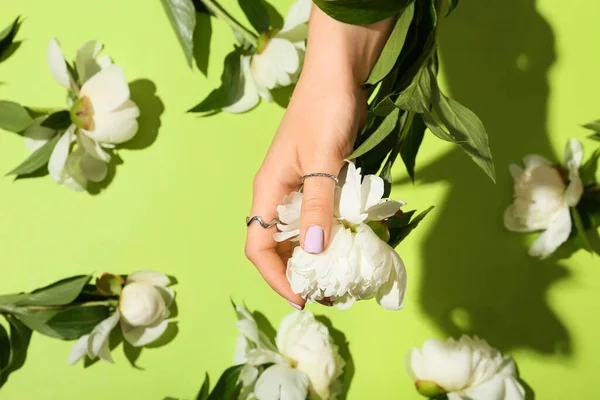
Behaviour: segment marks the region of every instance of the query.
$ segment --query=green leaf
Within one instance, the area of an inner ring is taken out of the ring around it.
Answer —
[[[596,149],[587,161],[581,166],[579,171],[582,182],[584,187],[587,186],[596,184],[596,178],[598,166],[598,161],[600,157],[600,149]]]
[[[21,23],[20,20],[20,15],[8,26],[1,31],[0,32],[0,58],[4,52],[10,47],[19,29]]]
[[[46,336],[59,339],[64,339],[60,334],[48,326],[46,322],[62,310],[60,309],[33,310],[21,307],[14,307],[12,311],[16,318],[17,318],[30,329]]]
[[[395,65],[404,45],[408,31],[414,15],[414,3],[411,3],[402,13],[398,19],[394,28],[369,76],[366,84],[376,84],[385,78],[392,70]]]
[[[431,206],[411,220],[410,218],[415,211],[411,211],[409,217],[409,221],[407,221],[406,217],[402,215],[395,217],[390,218],[387,222],[391,237],[389,242],[390,246],[394,248],[408,236],[419,224],[425,217],[435,206]]]
[[[15,371],[23,366],[25,362],[27,354],[27,350],[30,342],[32,331],[12,315],[8,314],[5,317],[9,323],[10,327],[10,354],[8,363],[1,366],[0,375],[0,387],[11,372]]]
[[[581,216],[577,208],[575,207],[570,207],[571,215],[579,236],[582,240],[586,249],[591,253],[593,253],[593,248],[587,234],[586,230],[585,230]]]
[[[57,130],[63,130],[68,128],[72,123],[70,116],[70,112],[67,110],[61,110],[51,114],[40,124],[41,126]]]
[[[361,25],[371,24],[382,20],[397,14],[412,2],[412,0],[314,0],[314,4],[331,17],[337,20],[348,24]]]
[[[205,374],[205,379],[201,388],[196,398],[196,400],[208,400],[209,396],[210,386],[210,381],[208,373]]]
[[[398,121],[399,115],[399,111],[400,110],[396,109],[386,117],[376,131],[372,134],[362,143],[359,146],[359,147],[347,158],[351,160],[361,156],[371,150],[385,139],[392,131],[396,126]]]
[[[594,133],[596,134],[589,135],[588,138],[593,140],[600,141],[600,133]]]
[[[430,111],[432,100],[432,80],[436,79],[435,75],[424,66],[415,77],[411,83],[398,97],[395,102],[396,106],[404,110],[419,113],[424,113]]]
[[[65,305],[70,303],[75,300],[89,281],[91,276],[80,275],[58,281],[48,286],[36,290],[29,294],[24,294],[22,299],[16,302],[15,305],[20,306],[33,305],[37,306],[58,305]]]
[[[8,332],[4,326],[0,322],[0,387],[3,380],[3,372],[2,374],[4,368],[9,365],[10,359],[11,348],[10,339]]]
[[[110,307],[103,305],[84,307],[76,306],[62,310],[50,318],[47,322],[48,326],[66,340],[74,340],[91,332],[93,328],[109,316]]]
[[[203,101],[187,112],[199,113],[219,110],[236,102],[243,94],[239,92],[239,88],[243,86],[243,77],[241,71],[241,56],[240,52],[237,48],[225,58],[223,73],[221,77],[221,86],[217,89],[213,90]]]
[[[591,130],[598,133],[599,131],[600,133],[600,120],[596,120],[589,123],[583,125],[583,127]]]
[[[196,26],[196,11],[192,0],[160,0],[176,34],[187,61],[190,68],[193,66],[194,52],[193,34]]]
[[[417,114],[413,118],[411,126],[401,146],[400,151],[401,156],[407,171],[413,182],[415,179],[415,168],[416,158],[425,133],[426,127],[421,115]]]
[[[17,103],[9,101],[0,100],[0,129],[12,132],[19,133],[25,130],[29,126],[32,121],[32,119],[26,109]]]
[[[482,122],[473,112],[454,100],[449,98],[443,94],[437,85],[437,81],[432,77],[432,88],[433,92],[432,101],[435,114],[439,120],[434,119],[432,115],[424,113],[423,117],[426,124],[435,135],[444,140],[459,144],[463,149],[473,160],[476,164],[480,166],[489,177],[495,182],[495,172],[488,140],[488,135]],[[429,68],[424,72],[433,75],[433,71]]]
[[[44,145],[29,155],[27,159],[18,166],[6,174],[8,175],[26,175],[34,172],[45,166],[49,161],[53,151],[62,134],[57,134]]]
[[[261,0],[237,0],[240,6],[247,18],[250,23],[256,31],[260,34],[269,30],[270,26],[270,20],[269,15],[267,9]]]
[[[243,384],[237,382],[241,371],[244,365],[239,365],[233,366],[224,371],[213,390],[210,394],[207,400],[237,400]]]

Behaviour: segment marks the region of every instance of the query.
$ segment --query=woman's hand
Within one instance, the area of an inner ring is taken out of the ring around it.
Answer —
[[[369,26],[353,26],[334,21],[315,6],[311,15],[306,56],[303,71],[293,94],[288,108],[263,163],[254,180],[253,201],[249,216],[260,216],[266,223],[277,217],[276,207],[282,203],[284,196],[302,187],[302,176],[311,173],[324,173],[337,176],[346,157],[351,154],[357,133],[365,121],[367,113],[367,100],[361,88],[377,58],[392,26],[393,20],[388,20]],[[306,302],[301,296],[293,293],[286,277],[286,264],[291,255],[291,243],[287,242],[277,243],[273,238],[276,227],[265,229],[255,222],[248,229],[246,244],[246,255],[257,268],[268,284],[295,307],[301,310]],[[335,181],[327,177],[309,177],[304,183],[301,215],[300,244],[305,251],[312,253],[321,253],[329,242],[333,216]]]

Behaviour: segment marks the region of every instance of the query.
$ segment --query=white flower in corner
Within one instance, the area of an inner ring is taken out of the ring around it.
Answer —
[[[238,328],[242,334],[238,340],[234,362],[246,364],[241,373],[240,378],[244,388],[239,399],[278,400],[305,400],[308,394],[309,399],[334,400],[341,390],[340,378],[345,364],[326,326],[319,322],[310,311],[297,311],[287,316],[281,321],[275,340],[276,346],[272,344],[263,332],[259,331],[256,322],[250,313],[242,307],[236,306],[238,316]],[[261,374],[259,366],[272,363]]]
[[[107,164],[110,160],[110,155],[103,148],[111,148],[130,139],[137,133],[139,110],[135,103],[130,100],[130,91],[121,68],[113,64],[107,56],[98,56],[103,46],[97,41],[88,41],[77,51],[75,67],[77,79],[71,73],[57,40],[52,38],[47,49],[47,59],[52,74],[58,83],[69,90],[72,103],[70,113],[72,124],[62,135],[58,141],[48,164],[50,174],[56,182],[78,191],[85,190],[88,181],[96,182],[104,180],[107,173]],[[28,148],[33,148],[32,142],[39,147],[49,140],[48,128],[40,127],[43,118],[34,123],[25,133]]]
[[[397,310],[403,307],[403,299],[407,281],[404,264],[395,250],[379,237],[367,223],[381,221],[394,215],[406,203],[384,198],[384,182],[380,177],[373,175],[361,176],[360,170],[349,162],[342,176],[336,198],[334,221],[329,246],[320,254],[307,253],[300,246],[296,246],[287,266],[287,276],[293,291],[310,301],[329,300],[337,307],[343,309],[349,308],[357,300],[363,300],[375,297],[378,303],[388,310]],[[282,241],[289,239],[296,240],[299,233],[299,226],[302,193],[296,192],[284,198],[284,204],[277,208],[279,218],[283,223],[278,225],[280,231],[274,235],[275,240]]]
[[[258,40],[258,48],[256,54],[249,56],[242,56],[241,61],[240,88],[239,98],[237,102],[222,109],[234,113],[241,113],[249,110],[257,105],[261,97],[268,101],[272,101],[270,90],[276,87],[287,86],[293,83],[297,80],[301,67],[304,55],[305,43],[307,36],[307,25],[312,5],[312,0],[298,0],[291,8],[285,19],[284,24],[281,30],[272,30],[262,33]]]
[[[449,400],[524,400],[525,392],[518,379],[514,361],[509,357],[505,357],[497,350],[491,347],[485,340],[475,337],[462,336],[459,340],[449,339],[445,342],[435,339],[428,339],[421,349],[414,348],[408,351],[405,360],[405,366],[407,373],[414,383],[418,391],[424,396],[432,398],[446,393]]]
[[[517,232],[524,232],[543,231],[530,248],[529,255],[544,258],[550,255],[563,243],[568,239],[572,229],[572,224],[569,207],[576,207],[583,193],[583,187],[579,174],[579,170],[583,157],[583,149],[581,143],[574,139],[570,139],[565,149],[565,169],[554,165],[543,157],[536,155],[529,155],[524,158],[525,170],[514,163],[510,165],[510,170],[514,180],[514,202],[506,211],[504,215],[504,224],[507,229]]]
[[[96,326],[90,334],[82,336],[74,345],[69,356],[69,363],[73,364],[87,355],[91,359],[99,358],[109,363],[113,362],[108,343],[110,332],[120,322],[124,339],[132,345],[138,347],[146,345],[158,339],[168,328],[170,314],[169,310],[174,298],[174,293],[168,286],[172,283],[166,274],[149,270],[141,270],[128,276],[119,297],[119,305],[113,314]]]

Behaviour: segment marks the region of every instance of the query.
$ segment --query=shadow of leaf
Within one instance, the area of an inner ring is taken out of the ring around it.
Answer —
[[[269,15],[271,28],[280,29],[283,27],[284,19],[277,9],[267,1],[262,1],[265,6]]]
[[[448,191],[446,196],[436,202],[436,217],[427,228],[421,247],[422,266],[419,298],[423,311],[447,336],[458,337],[463,333],[480,335],[504,352],[517,348],[525,348],[547,354],[560,353],[571,354],[573,350],[569,331],[548,302],[548,292],[552,286],[570,276],[569,271],[554,258],[540,261],[528,256],[523,235],[508,232],[503,225],[503,212],[512,200],[513,182],[508,171],[509,162],[518,162],[528,153],[540,154],[555,160],[546,125],[549,88],[547,74],[556,57],[553,33],[549,24],[537,11],[535,1],[508,0],[501,3],[464,0],[443,24],[440,31],[441,66],[452,97],[473,110],[483,121],[489,134],[498,174],[496,186],[456,147],[426,167],[417,166],[417,181],[426,183],[443,181]],[[505,26],[511,26],[510,32],[502,31]]]
[[[123,341],[123,350],[126,357],[132,367],[138,370],[145,370],[136,364],[138,359],[142,352],[143,347],[136,347],[132,345],[126,341]]]
[[[287,108],[291,99],[295,86],[296,85],[289,85],[284,87],[277,87],[271,90],[271,94],[274,102],[278,105],[283,108]]]

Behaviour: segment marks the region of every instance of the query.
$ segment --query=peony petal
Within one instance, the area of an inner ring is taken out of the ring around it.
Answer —
[[[531,155],[526,155],[523,159],[525,167],[525,169],[532,169],[541,166],[552,166],[552,163],[545,158],[541,156],[533,154],[529,154]]]
[[[256,54],[252,57],[250,69],[255,82],[258,88],[272,89],[278,86],[286,86],[292,83],[291,75],[296,73],[300,67],[300,60],[298,50],[290,41],[283,39],[273,38],[269,43],[261,54]]]
[[[482,400],[523,400],[525,397],[525,391],[515,378],[497,375],[483,384],[467,388],[461,392],[465,399]]]
[[[242,70],[239,77],[240,81],[239,90],[238,94],[239,98],[235,103],[223,108],[224,111],[232,113],[243,113],[253,108],[258,104],[260,97],[255,83],[254,83],[252,75],[250,71],[250,56],[243,56],[241,59],[241,64]]]
[[[384,193],[384,183],[383,179],[377,176],[373,175],[367,175],[362,179],[361,192],[361,209],[366,210],[378,204],[382,198]]]
[[[110,355],[110,350],[106,353],[106,348],[108,348],[108,342],[111,331],[118,324],[121,315],[117,309],[112,315],[98,324],[92,331],[89,336],[87,349],[88,355],[91,359],[93,359],[99,356],[105,361],[112,362],[112,359]]]
[[[583,184],[580,177],[579,171],[583,158],[583,148],[581,142],[575,139],[570,139],[567,144],[565,150],[565,156],[566,164],[569,174],[569,183],[565,193],[565,200],[568,205],[572,207],[576,206],[579,202],[584,191]]]
[[[338,204],[337,216],[351,223],[356,224],[363,222],[367,215],[361,215],[361,176],[359,171],[352,162],[348,162],[346,168],[343,185],[341,186],[340,197]]]
[[[260,376],[256,382],[255,389],[255,394],[258,399],[263,400],[305,400],[308,394],[308,379],[307,375],[286,365],[273,365],[265,370]]]
[[[127,342],[136,347],[140,347],[155,341],[161,336],[162,336],[167,329],[170,321],[165,319],[161,321],[153,326],[145,327],[140,326],[134,327],[128,325],[125,321],[121,320],[121,327],[124,338]]]
[[[312,7],[312,0],[297,0],[290,8],[286,17],[282,28],[280,32],[286,32],[291,30],[302,24],[306,24],[308,23]]]
[[[511,175],[515,181],[521,176],[524,171],[523,168],[522,168],[516,164],[515,165],[514,163],[509,165],[509,170],[511,174]]]
[[[105,362],[110,363],[114,363],[114,361],[111,354],[108,340],[102,344],[102,345],[98,353],[98,358]]]
[[[267,349],[260,348],[256,348],[248,351],[247,356],[247,363],[256,366],[267,364],[276,364],[281,363],[285,364],[289,362],[280,354],[276,351]]]
[[[60,45],[56,39],[52,37],[47,48],[47,61],[51,72],[55,80],[62,86],[70,90],[72,89],[72,83],[71,76],[68,70],[66,62]]]
[[[88,180],[94,182],[100,182],[106,178],[108,170],[108,165],[103,161],[99,160],[88,153],[82,147],[78,147],[77,150],[70,155],[67,165],[67,169],[72,178],[78,182],[81,186],[85,187]]]
[[[93,157],[106,163],[110,162],[111,156],[101,147],[99,143],[95,141],[88,136],[84,134],[82,135],[78,135],[78,142],[85,150],[89,155]]]
[[[89,335],[81,336],[73,346],[69,354],[68,362],[71,366],[82,358],[86,356],[87,352],[87,346]]]
[[[299,0],[292,5],[285,19],[283,28],[274,36],[288,40],[293,43],[304,43],[308,35],[308,23],[312,7],[312,0]]]
[[[564,207],[554,215],[548,227],[536,240],[529,249],[529,255],[534,257],[545,258],[552,254],[559,246],[567,240],[571,232],[572,225],[569,207]]]
[[[77,159],[78,155],[71,157],[70,152],[71,144],[75,138],[75,126],[71,125],[58,141],[52,153],[48,163],[48,169],[49,173],[56,183],[64,185],[70,189],[77,191],[85,191],[85,185],[83,185],[69,173],[69,167]]]
[[[24,133],[25,143],[26,148],[32,152],[42,147],[56,134],[56,130],[49,128],[41,126],[41,123],[48,117],[44,116],[40,116],[42,117],[35,118],[25,131]]]
[[[79,97],[87,97],[91,102],[95,114],[108,111],[112,111],[120,107],[129,99],[130,93],[129,87],[127,83],[122,69],[118,66],[113,64],[106,67],[93,76],[82,86]]]
[[[258,378],[259,372],[257,368],[251,365],[245,365],[240,372],[239,378],[239,382],[242,382],[243,387],[247,387],[253,385],[257,378]],[[242,398],[244,397],[239,397]]]
[[[504,214],[504,227],[510,231],[517,232],[531,232],[540,230],[536,227],[528,227],[521,224],[515,216],[514,205],[510,205],[506,210]]]
[[[394,267],[387,282],[383,284],[377,292],[376,297],[378,304],[389,310],[397,310],[402,309],[404,305],[403,303],[407,282],[405,267],[399,255],[394,251],[392,251]]]
[[[127,284],[134,282],[139,282],[148,283],[154,286],[163,287],[168,287],[171,283],[169,278],[166,274],[159,272],[151,270],[141,270],[133,273],[127,276],[126,283]]]
[[[103,111],[95,112],[93,118],[93,126],[88,130],[82,131],[91,138],[101,143],[105,142],[115,144],[123,143],[131,139],[137,133],[139,125],[137,119],[139,116],[139,109],[133,101],[127,100],[122,106],[112,111]]]
[[[76,56],[76,62],[75,66],[78,74],[80,84],[82,85],[94,75],[99,72],[101,68],[96,61],[96,57],[103,47],[100,42],[93,40],[85,43],[78,49]]]
[[[247,357],[246,355],[249,350],[248,342],[245,336],[242,334],[237,337],[236,342],[233,359],[233,365],[247,364]]]
[[[398,212],[402,206],[407,204],[403,201],[399,201],[388,199],[386,199],[381,202],[371,207],[367,211],[367,217],[364,221],[380,221],[384,219],[392,216]]]

